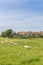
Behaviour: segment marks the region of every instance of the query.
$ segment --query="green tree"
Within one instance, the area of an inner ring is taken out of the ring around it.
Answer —
[[[11,37],[12,31],[12,29],[9,29],[5,31],[6,38],[7,37]]]
[[[3,37],[7,37],[6,36],[5,32],[2,32],[1,36]]]

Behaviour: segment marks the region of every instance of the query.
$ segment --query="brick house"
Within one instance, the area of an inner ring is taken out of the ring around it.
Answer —
[[[41,36],[43,36],[43,32],[41,30],[40,35]]]
[[[38,37],[40,34],[40,32],[32,32],[32,35],[36,37]]]
[[[23,36],[21,37],[29,37],[30,33],[31,32],[19,32],[17,33]]]
[[[23,37],[43,37],[43,32],[34,32],[28,31],[30,32],[18,32],[17,34],[21,35]]]
[[[32,32],[30,31],[28,32],[18,32],[19,35],[22,35],[22,37],[27,37],[32,36]]]

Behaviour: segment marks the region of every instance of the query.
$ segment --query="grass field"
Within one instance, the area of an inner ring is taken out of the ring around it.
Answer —
[[[41,39],[38,38],[34,39],[36,38],[32,39],[10,39],[4,38],[0,38],[0,65],[43,65],[43,39],[39,38]],[[31,47],[27,49],[23,47],[26,45]],[[11,43],[10,43],[5,41],[10,41],[11,42]],[[13,42],[13,44],[11,44],[12,42]]]

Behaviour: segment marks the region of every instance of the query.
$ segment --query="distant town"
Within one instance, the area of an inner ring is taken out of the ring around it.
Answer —
[[[3,37],[12,37],[19,38],[23,38],[36,37],[43,37],[43,31],[37,32],[31,32],[33,31],[24,32],[26,31],[22,32],[16,32],[11,29],[9,29],[7,30],[2,32],[0,36]]]
[[[38,32],[34,32],[28,31],[30,32],[17,32],[17,34],[20,34],[24,36],[22,37],[26,37],[33,36],[38,37],[42,36],[43,38],[43,32],[42,31]]]

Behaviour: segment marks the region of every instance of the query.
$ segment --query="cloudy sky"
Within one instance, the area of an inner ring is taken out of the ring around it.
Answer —
[[[0,32],[1,32],[9,28],[11,28],[17,32],[18,31],[43,31],[43,0],[0,0]]]

